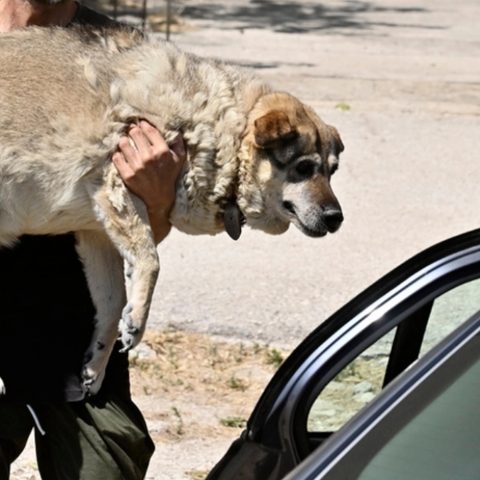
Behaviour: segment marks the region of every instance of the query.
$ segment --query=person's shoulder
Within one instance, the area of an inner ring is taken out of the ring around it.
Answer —
[[[107,28],[111,28],[126,27],[127,25],[116,21],[106,15],[100,13],[86,6],[77,2],[77,9],[75,14],[69,26],[87,26]]]

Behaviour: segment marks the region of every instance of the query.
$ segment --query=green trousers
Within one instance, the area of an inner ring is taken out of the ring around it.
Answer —
[[[154,450],[154,444],[148,433],[145,421],[141,413],[131,400],[111,395],[97,395],[86,401],[72,403],[50,404],[30,404],[38,420],[39,427],[35,428],[35,442],[38,467],[43,480],[137,480],[144,479],[149,462]],[[0,480],[9,480],[10,464],[21,454],[35,423],[32,414],[26,405],[16,404],[0,404]]]

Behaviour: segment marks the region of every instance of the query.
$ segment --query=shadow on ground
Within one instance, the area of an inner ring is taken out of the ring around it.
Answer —
[[[414,8],[382,6],[381,2],[354,0],[348,0],[342,3],[338,2],[321,4],[314,2],[267,0],[252,0],[248,2],[239,2],[234,0],[230,3],[222,2],[196,3],[192,1],[182,2],[181,16],[185,21],[198,20],[211,24],[210,26],[222,29],[241,29],[266,28],[276,32],[291,33],[304,33],[336,31],[351,35],[371,32],[379,27],[393,28],[398,27],[420,29],[440,29],[444,27],[428,25],[427,22],[421,23],[422,14],[428,15],[429,10],[422,8]],[[117,16],[128,15],[142,17],[143,0],[117,0]],[[86,5],[112,15],[115,0],[83,0]],[[147,15],[153,11],[164,8],[166,2],[162,0],[146,0]],[[382,20],[382,14],[395,13],[396,22],[386,22]],[[408,21],[408,14],[416,14],[416,22]],[[379,14],[376,20],[375,14]]]
[[[342,5],[332,6],[327,3],[322,4],[307,2],[281,2],[274,0],[253,0],[247,5],[227,5],[215,2],[188,6],[182,11],[182,17],[186,19],[208,20],[216,23],[219,28],[267,28],[277,32],[290,33],[303,33],[333,29],[353,29],[359,31],[369,30],[379,26],[392,27],[437,28],[423,25],[401,23],[401,14],[416,13],[429,13],[423,8],[382,7],[376,2],[358,1],[354,0],[346,2]],[[398,14],[399,23],[389,23],[373,20],[365,21],[364,13],[393,13]]]

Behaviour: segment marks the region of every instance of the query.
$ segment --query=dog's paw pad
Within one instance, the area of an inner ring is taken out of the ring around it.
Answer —
[[[133,319],[131,314],[133,310],[133,306],[129,302],[123,310],[119,328],[120,330],[120,337],[123,344],[122,352],[128,351],[136,346],[140,342],[143,335],[144,329],[140,327],[139,323]]]
[[[140,341],[141,339],[140,331],[137,329],[125,329],[121,335],[121,340],[123,345],[122,352],[128,351],[135,347]]]
[[[84,366],[82,372],[82,377],[84,385],[88,385],[92,384],[95,380],[97,378],[98,374],[91,369],[86,366]]]
[[[83,368],[82,373],[83,387],[85,392],[87,396],[95,395],[100,389],[103,381],[104,375],[97,372],[85,365]]]

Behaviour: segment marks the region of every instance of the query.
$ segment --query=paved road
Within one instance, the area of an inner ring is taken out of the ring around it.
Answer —
[[[216,237],[190,237],[174,231],[160,247],[162,269],[149,325],[159,330],[171,325],[192,330],[264,342],[294,345],[341,305],[399,263],[431,244],[479,225],[480,133],[480,5],[477,0],[407,0],[282,2],[269,0],[208,2],[187,2],[181,17],[196,29],[174,36],[174,41],[186,50],[247,65],[278,88],[288,90],[316,108],[325,121],[338,127],[346,147],[338,173],[333,178],[333,186],[342,204],[346,220],[340,232],[325,239],[308,239],[293,227],[283,236],[273,237],[246,229],[237,243],[223,234]],[[336,108],[340,103],[349,106],[349,111]]]

